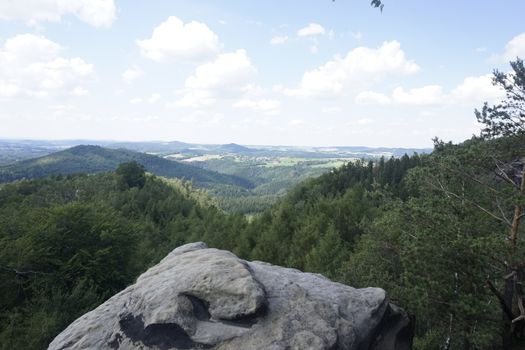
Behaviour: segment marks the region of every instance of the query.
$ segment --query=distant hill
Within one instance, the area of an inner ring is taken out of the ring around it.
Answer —
[[[390,154],[395,157],[402,157],[404,154],[411,155],[415,153],[422,154],[427,154],[432,152],[432,148],[400,148],[378,147],[352,146],[339,146],[334,148],[338,151],[354,152],[357,154],[362,154],[377,155],[377,156]],[[319,148],[320,151],[324,148]]]
[[[257,151],[254,149],[250,148],[237,144],[233,143],[229,143],[229,144],[220,145],[218,148],[219,150],[230,153],[251,153]]]
[[[126,149],[135,151],[140,152],[156,154],[162,154],[179,151],[185,149],[193,147],[192,144],[176,141],[163,142],[161,141],[152,141],[148,142],[116,142],[105,145],[110,148],[117,149]]]
[[[122,149],[110,149],[98,146],[86,145],[80,145],[41,157],[19,161],[5,166],[0,166],[0,183],[10,182],[22,178],[30,179],[43,177],[51,175],[65,175],[77,173],[95,173],[115,170],[120,163],[132,161],[136,161],[144,166],[148,172],[161,176],[172,178],[181,178],[192,180],[197,186],[206,187],[219,184],[238,186],[251,189],[252,185],[248,180],[236,176],[228,175],[169,160],[153,155]]]

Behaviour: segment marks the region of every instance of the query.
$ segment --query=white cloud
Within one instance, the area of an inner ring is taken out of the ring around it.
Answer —
[[[332,106],[330,107],[326,107],[322,109],[322,113],[332,114],[334,113],[338,113],[342,111],[342,108],[338,106]]]
[[[177,107],[195,108],[199,108],[208,106],[215,103],[216,99],[210,91],[204,90],[191,90],[191,89],[184,92],[182,97],[173,104],[168,104],[167,107],[171,107],[173,105]]]
[[[297,36],[301,37],[318,35],[322,35],[326,34],[326,32],[325,28],[321,25],[317,23],[310,23],[309,25],[298,30],[297,35]]]
[[[284,44],[287,40],[288,42],[288,36],[275,36],[271,39],[270,44],[273,45],[279,45]]]
[[[160,119],[160,117],[156,115],[146,115],[148,116],[135,117],[131,119],[131,121],[140,123],[149,122]]]
[[[373,123],[373,119],[367,118],[363,118],[356,121],[358,122],[355,122],[359,125],[367,125]]]
[[[489,74],[480,76],[467,77],[456,87],[445,93],[440,85],[429,85],[418,88],[411,89],[407,91],[402,87],[398,87],[394,89],[391,97],[392,101],[398,104],[415,105],[462,105],[475,107],[479,107],[483,102],[496,103],[505,97],[505,92],[500,88],[492,84],[492,75]]]
[[[93,65],[86,63],[82,58],[66,58],[59,56],[63,50],[60,45],[41,36],[30,34],[21,34],[6,40],[4,44],[0,49],[0,97],[11,97],[23,95],[28,96],[44,96],[69,92],[74,95],[84,95],[88,92],[81,84],[85,78],[93,73]]]
[[[264,90],[261,86],[251,83],[242,87],[242,90],[245,94],[245,96],[249,96],[253,97],[262,96],[265,92],[265,88]]]
[[[525,32],[518,35],[513,38],[507,43],[505,47],[505,51],[502,56],[505,61],[512,61],[516,59],[516,57],[525,58]]]
[[[135,98],[130,99],[129,103],[130,102],[132,104],[137,104],[142,102],[142,98],[140,98],[137,97]]]
[[[463,82],[451,91],[451,98],[455,103],[471,104],[478,105],[486,101],[492,103],[496,103],[505,97],[505,92],[500,87],[492,85],[492,75],[490,74],[474,77],[468,77],[463,80]]]
[[[177,62],[192,63],[205,61],[216,56],[220,50],[220,46],[218,37],[206,24],[194,21],[184,24],[181,20],[174,16],[170,16],[168,19],[155,28],[150,39],[136,41],[143,55],[157,62]]]
[[[385,105],[390,103],[390,98],[387,96],[383,94],[371,91],[363,91],[358,94],[355,99],[355,102],[359,104],[366,105]]]
[[[125,71],[122,75],[122,78],[125,83],[130,84],[134,81],[140,78],[144,75],[144,73],[139,67],[135,66],[133,66]]]
[[[159,93],[154,93],[148,98],[148,102],[151,104],[154,104],[160,100],[161,96]]]
[[[194,116],[189,116],[185,117],[182,117],[177,120],[183,123],[193,124],[193,123],[197,122],[197,118]]]
[[[306,122],[304,120],[300,119],[294,119],[290,121],[289,121],[288,125],[291,126],[301,126],[305,124]]]
[[[0,80],[0,97],[13,97],[19,94],[20,93],[20,89],[17,85],[6,82]]]
[[[75,110],[75,107],[72,105],[49,105],[48,108],[58,114],[61,113],[66,113]]]
[[[408,91],[405,91],[403,87],[399,87],[395,88],[392,94],[392,100],[396,103],[400,104],[415,105],[427,105],[438,104],[442,103],[444,99],[443,90],[441,86],[437,85],[429,85],[419,88],[415,88]]]
[[[116,9],[114,0],[17,0],[4,0],[0,2],[0,19],[7,20],[21,20],[33,25],[43,21],[56,22],[60,21],[62,16],[70,14],[74,15],[90,25],[97,27],[110,27],[116,17]]]
[[[268,114],[276,114],[279,112],[280,102],[276,100],[268,99],[250,100],[252,99],[241,99],[233,104],[233,108],[247,108],[258,112],[262,112]]]
[[[219,124],[224,118],[224,117],[221,113],[217,113],[210,119],[209,123],[212,124]]]
[[[23,65],[37,61],[48,61],[58,56],[58,55],[62,49],[60,45],[41,36],[30,34],[20,34],[5,41],[3,49],[0,54],[3,61],[9,64],[16,64]]]
[[[240,49],[235,52],[220,54],[215,61],[203,64],[197,67],[193,76],[187,77],[185,84],[187,88],[198,89],[234,88],[245,85],[255,75],[256,71],[244,49]]]
[[[364,47],[359,47],[352,50],[344,57],[337,57],[314,70],[308,71],[304,73],[298,88],[294,89],[284,89],[284,93],[293,96],[328,96],[341,94],[345,89],[360,86],[365,82],[377,79],[389,74],[411,74],[415,73],[419,70],[419,66],[413,61],[407,59],[398,41],[383,42],[384,43],[376,49]]]
[[[85,88],[81,86],[76,86],[71,92],[72,95],[75,96],[85,96],[89,95],[89,91]]]
[[[239,49],[234,52],[220,54],[214,61],[197,66],[193,75],[186,79],[184,95],[175,105],[189,107],[197,107],[209,105],[215,102],[217,96],[221,95],[226,96],[239,93],[250,88],[250,83],[257,71],[253,65],[244,49]]]

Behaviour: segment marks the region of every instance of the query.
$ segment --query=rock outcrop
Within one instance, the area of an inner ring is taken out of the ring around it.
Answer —
[[[322,276],[260,262],[247,262],[226,251],[208,248],[201,242],[178,247],[159,263],[140,276],[135,284],[118,293],[96,309],[79,318],[54,339],[48,350],[83,349],[213,349],[219,350],[277,349],[341,349],[402,350],[411,348],[412,329],[409,319],[403,311],[390,303],[384,291],[377,288],[357,289],[331,281]]]

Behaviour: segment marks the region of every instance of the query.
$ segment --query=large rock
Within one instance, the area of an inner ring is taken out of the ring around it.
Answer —
[[[403,311],[389,303],[384,290],[376,288],[357,289],[331,281],[321,276],[259,262],[247,262],[226,251],[208,248],[201,242],[178,247],[159,263],[140,276],[136,283],[116,295],[94,310],[79,318],[54,339],[49,346],[49,350],[82,349],[243,349],[298,349],[339,349],[402,350],[411,348],[411,323]]]

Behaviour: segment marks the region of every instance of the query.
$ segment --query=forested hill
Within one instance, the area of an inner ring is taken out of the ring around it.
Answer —
[[[51,175],[65,175],[77,173],[93,173],[111,171],[115,170],[120,163],[135,161],[143,165],[147,171],[157,175],[172,178],[182,178],[193,181],[197,186],[206,187],[219,184],[239,186],[245,188],[249,188],[253,186],[248,180],[235,176],[223,174],[203,169],[186,164],[169,160],[153,155],[122,149],[111,149],[98,146],[86,145],[80,145],[42,157],[20,161],[12,164],[0,167],[0,183],[10,182],[15,180],[24,178],[29,179],[45,177]]]
[[[231,144],[227,144],[219,146],[220,150],[232,153],[237,153],[244,154],[253,152],[257,152],[257,150],[233,143],[229,143]]]

